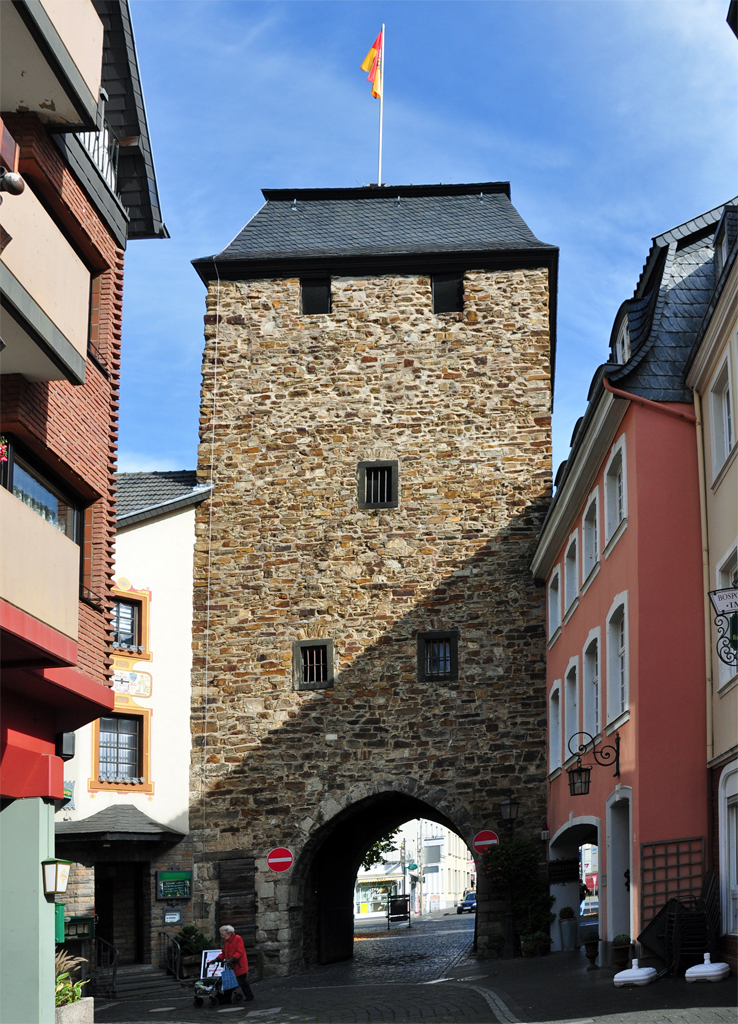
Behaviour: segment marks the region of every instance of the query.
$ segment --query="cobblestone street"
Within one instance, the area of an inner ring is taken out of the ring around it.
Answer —
[[[249,1024],[360,1024],[435,1022],[439,1024],[564,1024],[738,1024],[735,979],[708,985],[688,985],[682,980],[663,980],[648,988],[617,989],[612,985],[612,969],[586,973],[586,959],[577,952],[532,959],[476,961],[472,950],[474,919],[439,913],[415,921],[411,930],[397,926],[388,934],[382,921],[364,925],[356,934],[354,960],[325,967],[291,978],[254,983],[255,1002],[242,1006],[194,1009],[189,990],[170,998],[151,1000],[97,1000],[95,1019],[98,1024],[135,1024],[157,1020],[186,1024],[241,1018]]]

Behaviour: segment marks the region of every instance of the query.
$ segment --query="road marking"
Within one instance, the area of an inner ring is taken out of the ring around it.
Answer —
[[[148,1011],[154,1013],[161,1012],[165,1012],[175,1010],[178,1008],[174,1006],[164,1006],[166,1007],[153,1008]]]
[[[254,1017],[268,1015],[272,1015],[280,1013],[282,1008],[281,1006],[276,1006],[278,1007],[274,1007],[261,1010],[254,1010],[250,1011],[247,1015],[249,1017]]]
[[[519,1020],[499,996],[491,990],[481,986],[473,985],[466,986],[475,991],[484,998],[495,1016],[496,1020],[499,1024],[522,1024]]]
[[[450,981],[453,981],[453,979],[445,977],[446,978],[441,978],[429,981],[418,983],[420,985],[432,985]]]

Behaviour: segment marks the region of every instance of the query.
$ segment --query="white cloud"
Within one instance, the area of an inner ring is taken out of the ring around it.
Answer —
[[[186,468],[196,468],[193,466],[183,466],[164,454],[158,455],[152,450],[144,453],[125,450],[118,453],[118,473],[168,471]]]

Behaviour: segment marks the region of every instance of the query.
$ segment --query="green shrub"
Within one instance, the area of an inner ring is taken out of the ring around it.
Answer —
[[[205,950],[215,948],[211,941],[194,925],[189,925],[182,928],[179,933],[175,936],[175,940],[180,946],[182,955],[197,955]],[[215,944],[220,946],[220,943]]]
[[[57,976],[55,986],[55,1006],[62,1006],[82,1000],[82,990],[87,981],[80,981],[72,982],[71,978],[68,972],[66,972]]]
[[[595,942],[599,942],[599,938],[598,929],[594,928],[587,928],[589,929],[584,929],[581,935],[581,941],[584,943]]]
[[[559,915],[559,920],[569,920],[574,918],[575,914],[573,908],[568,906],[560,908]]]
[[[613,946],[623,946],[631,944],[631,939],[629,935],[625,933],[620,933],[613,938],[612,943]]]
[[[542,931],[538,931],[533,934],[532,938],[533,942],[536,947],[543,946],[550,946],[552,944],[553,940],[548,934]]]
[[[493,894],[498,899],[507,899],[508,884],[512,890],[513,910],[517,929],[528,934],[546,930],[555,917],[550,911],[555,898],[550,895],[546,876],[541,874],[539,862],[540,856],[539,847],[530,840],[522,837],[517,837],[490,848],[482,857],[480,870],[490,881]]]

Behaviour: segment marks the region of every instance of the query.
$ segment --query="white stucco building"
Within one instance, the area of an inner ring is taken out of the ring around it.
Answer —
[[[174,933],[191,918],[192,862],[188,833],[188,788],[190,753],[190,688],[195,505],[209,495],[209,488],[198,486],[194,471],[120,474],[118,494],[118,523],[113,588],[113,686],[116,703],[111,713],[77,732],[75,757],[66,764],[65,785],[70,801],[56,816],[57,850],[74,862],[65,917],[97,915],[97,935],[118,949],[121,963],[149,962],[156,949],[158,931]]]

